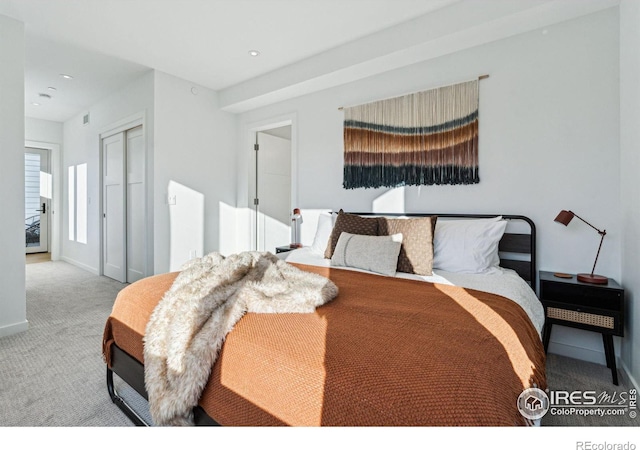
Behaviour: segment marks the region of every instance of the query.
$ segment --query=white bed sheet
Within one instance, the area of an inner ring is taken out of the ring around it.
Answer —
[[[508,298],[520,305],[530,318],[540,335],[544,324],[544,313],[543,306],[530,286],[513,270],[498,267],[481,274],[470,274],[456,273],[434,270],[432,276],[424,276],[399,272],[395,272],[397,277],[458,286],[488,292]],[[369,271],[353,268],[331,266],[330,260],[315,252],[308,246],[277,255],[288,262],[324,267],[331,267],[337,270],[352,270],[364,272]]]

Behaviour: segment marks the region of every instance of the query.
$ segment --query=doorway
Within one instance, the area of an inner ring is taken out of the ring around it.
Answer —
[[[258,251],[265,251],[276,252],[276,247],[287,245],[291,242],[292,183],[292,125],[286,125],[273,128],[269,128],[255,132],[254,161],[254,196],[253,203],[255,210],[253,227],[254,235],[254,248]]]
[[[145,148],[142,124],[131,128],[102,135],[102,214],[103,218],[102,229],[102,274],[123,283],[131,283],[146,277],[146,253]]]
[[[49,252],[49,221],[53,187],[50,165],[50,155],[47,149],[25,147],[25,245],[27,254]]]

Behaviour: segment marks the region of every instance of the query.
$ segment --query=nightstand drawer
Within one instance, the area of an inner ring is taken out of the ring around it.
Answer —
[[[593,308],[587,307],[580,304],[572,304],[567,302],[557,301],[552,301],[544,299],[542,300],[546,313],[546,317],[557,324],[576,327],[594,331],[623,336],[623,327],[621,311],[615,311],[607,309]]]
[[[614,330],[615,328],[615,318],[611,316],[571,310],[552,307],[547,307],[547,317],[552,319],[561,320],[567,322],[577,323],[594,326],[600,328],[604,328]]]
[[[540,298],[549,301],[554,301],[584,306],[587,308],[594,308],[613,311],[619,311],[622,309],[623,293],[618,289],[609,289],[601,287],[595,288],[591,286],[577,285],[578,284],[570,285],[552,282],[541,282],[540,288],[541,290]]]

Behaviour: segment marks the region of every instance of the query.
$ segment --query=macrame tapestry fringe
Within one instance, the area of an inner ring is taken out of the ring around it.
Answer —
[[[418,185],[479,184],[478,153],[478,80],[468,82],[357,106],[345,109],[344,128],[344,170],[343,185],[344,189],[391,187]]]
[[[478,167],[458,167],[450,165],[428,167],[410,166],[395,167],[378,165],[365,167],[361,166],[345,165],[343,187],[346,189],[391,187],[429,185],[477,184],[479,180]]]

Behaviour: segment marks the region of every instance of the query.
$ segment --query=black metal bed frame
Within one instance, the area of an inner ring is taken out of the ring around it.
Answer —
[[[114,373],[143,397],[148,400],[148,397],[144,383],[144,366],[133,357],[121,349],[114,343],[111,347],[111,367],[107,367],[107,388],[111,399],[127,416],[136,426],[150,426],[116,391],[113,377]],[[526,222],[530,228],[530,233],[505,233],[499,244],[499,252],[529,255],[529,260],[501,258],[499,266],[514,270],[536,291],[536,230],[533,221],[527,217],[520,215],[501,215],[505,220],[518,220]],[[482,218],[494,218],[499,214],[459,214],[441,213],[437,214],[417,213],[375,213],[371,212],[355,213],[348,213],[364,216],[413,217],[436,216],[440,218],[465,219]],[[198,405],[194,410],[194,424],[201,426],[220,426]]]
[[[126,401],[126,400],[117,393],[114,382],[114,373],[119,377],[144,398],[148,401],[148,395],[144,383],[144,366],[133,357],[121,349],[115,344],[111,344],[111,360],[112,364],[111,368],[107,367],[107,388],[111,399],[127,416],[136,426],[150,426]],[[198,405],[193,411],[194,417],[194,423],[199,426],[219,426],[219,424],[207,415],[205,411]]]

